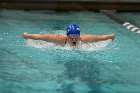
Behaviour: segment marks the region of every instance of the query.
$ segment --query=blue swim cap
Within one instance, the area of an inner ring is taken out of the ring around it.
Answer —
[[[67,35],[72,34],[79,34],[80,36],[80,29],[78,25],[74,24],[70,24],[67,28],[67,32],[66,33]]]

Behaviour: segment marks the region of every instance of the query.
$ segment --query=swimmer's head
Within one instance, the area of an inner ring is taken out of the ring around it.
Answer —
[[[80,35],[80,29],[78,25],[74,24],[70,24],[67,28],[67,32],[66,33],[67,35],[76,34]]]
[[[67,39],[70,45],[75,46],[76,46],[80,38],[80,30],[78,25],[74,24],[70,24],[67,28],[67,32],[66,33],[68,38]]]

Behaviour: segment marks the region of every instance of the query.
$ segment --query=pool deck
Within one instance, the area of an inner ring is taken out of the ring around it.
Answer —
[[[96,10],[103,10],[101,9],[109,10],[126,11],[130,11],[134,12],[136,11],[140,11],[140,2],[128,2],[112,1],[105,2],[103,1],[63,1],[59,0],[61,1],[57,1],[51,0],[53,1],[48,0],[44,1],[44,0],[37,1],[37,0],[36,1],[30,0],[31,1],[27,0],[0,0],[0,9],[16,9],[33,10],[53,10],[60,11],[77,10],[91,10],[89,11]]]

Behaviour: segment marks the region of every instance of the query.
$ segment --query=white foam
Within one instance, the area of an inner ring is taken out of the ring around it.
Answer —
[[[97,50],[104,50],[107,46],[112,40],[110,39],[108,40],[95,42],[91,43],[87,43],[85,44],[81,43],[75,47],[73,47],[67,44],[63,47],[59,45],[56,45],[56,44],[44,41],[38,40],[27,39],[26,42],[27,46],[31,46],[36,48],[40,48],[45,49],[43,48],[56,49],[60,49],[73,50],[73,49],[82,50],[90,51]]]

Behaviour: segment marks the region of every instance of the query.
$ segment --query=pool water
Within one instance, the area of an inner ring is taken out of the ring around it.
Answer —
[[[140,93],[140,58],[140,43],[139,34],[137,34],[127,30],[126,28],[116,23],[101,13],[92,12],[87,11],[75,12],[71,11],[67,12],[41,11],[22,11],[10,10],[12,11],[5,10],[1,10],[0,13],[0,63],[0,93],[64,93]],[[68,46],[63,47],[50,43],[42,41],[32,40],[26,40],[22,38],[22,33],[25,32],[38,34],[51,33],[65,33],[66,26],[71,23],[77,23],[81,28],[81,34],[96,34],[98,35],[115,33],[116,37],[113,41],[109,40],[98,42],[93,43],[85,45],[80,45],[76,48],[72,48]],[[133,19],[136,15],[140,17],[139,13],[116,14],[123,18],[128,17],[130,14],[133,15],[132,20],[140,25],[137,18]]]

